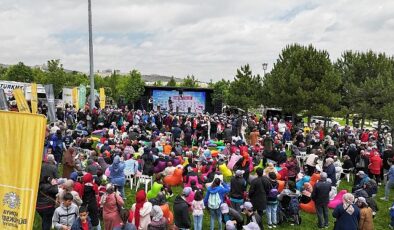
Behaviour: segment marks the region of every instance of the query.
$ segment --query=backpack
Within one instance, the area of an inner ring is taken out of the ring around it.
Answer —
[[[221,203],[222,203],[221,200],[219,193],[218,192],[216,193],[212,193],[209,195],[208,202],[208,208],[213,209],[217,209],[219,208]]]
[[[268,198],[275,199],[276,199],[279,194],[278,187],[278,185],[274,186],[273,185],[269,192],[268,194]]]
[[[289,210],[290,214],[295,215],[297,215],[299,212],[299,204],[298,197],[291,197],[288,208],[289,208]]]

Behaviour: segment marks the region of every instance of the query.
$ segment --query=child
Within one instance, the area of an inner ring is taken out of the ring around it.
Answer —
[[[85,206],[81,206],[79,210],[79,216],[74,222],[71,228],[71,230],[90,230],[93,228],[89,217],[88,216],[87,208]]]
[[[195,194],[194,199],[192,202],[192,212],[194,223],[194,229],[197,230],[202,230],[203,213],[203,209],[205,208],[203,200],[203,196],[201,191],[199,190],[197,190]]]
[[[268,228],[276,228],[277,223],[276,212],[277,214],[278,201],[277,196],[279,195],[278,188],[278,183],[276,180],[276,175],[273,171],[268,174],[270,180],[271,186],[269,193],[267,195],[267,210]]]
[[[63,197],[63,201],[60,207],[56,208],[52,219],[52,223],[56,230],[57,229],[71,229],[71,227],[76,219],[78,215],[78,207],[73,203],[73,199],[74,199],[73,195],[69,193],[66,193]]]

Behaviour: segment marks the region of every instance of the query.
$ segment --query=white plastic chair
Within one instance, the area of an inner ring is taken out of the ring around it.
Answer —
[[[147,193],[149,185],[149,183],[152,188],[153,178],[151,176],[145,175],[141,175],[137,178],[138,182],[137,180],[136,191],[137,191],[141,184],[144,184],[145,186],[145,192]]]
[[[344,148],[339,148],[338,151],[340,155],[340,159],[342,159],[343,154],[344,150]]]
[[[130,184],[130,188],[132,191],[135,181],[134,183],[134,178],[132,174],[125,174],[126,179],[126,183],[128,180]]]
[[[285,143],[287,151],[288,150],[290,150],[293,144],[292,141],[286,141]]]
[[[352,177],[354,169],[355,168],[351,168],[347,170],[345,171],[347,172],[343,171],[343,172],[345,175],[347,182],[349,183],[353,176]]]

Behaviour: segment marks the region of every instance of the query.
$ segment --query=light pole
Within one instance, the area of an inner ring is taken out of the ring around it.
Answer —
[[[90,109],[92,112],[95,105],[94,84],[94,77],[93,58],[93,51],[92,32],[92,15],[91,4],[91,0],[88,0],[88,14],[89,34],[89,52],[90,70],[90,74],[89,72],[90,78]]]
[[[268,64],[269,63],[263,63],[262,65],[264,73],[264,77],[265,77]]]

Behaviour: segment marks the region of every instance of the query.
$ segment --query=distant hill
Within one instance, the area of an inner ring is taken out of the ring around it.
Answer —
[[[159,81],[164,82],[169,82],[171,79],[172,78],[168,76],[156,75],[158,74],[144,75],[143,73],[142,78],[144,82],[157,82]],[[177,82],[182,82],[183,80],[184,79],[174,77],[174,80]]]

